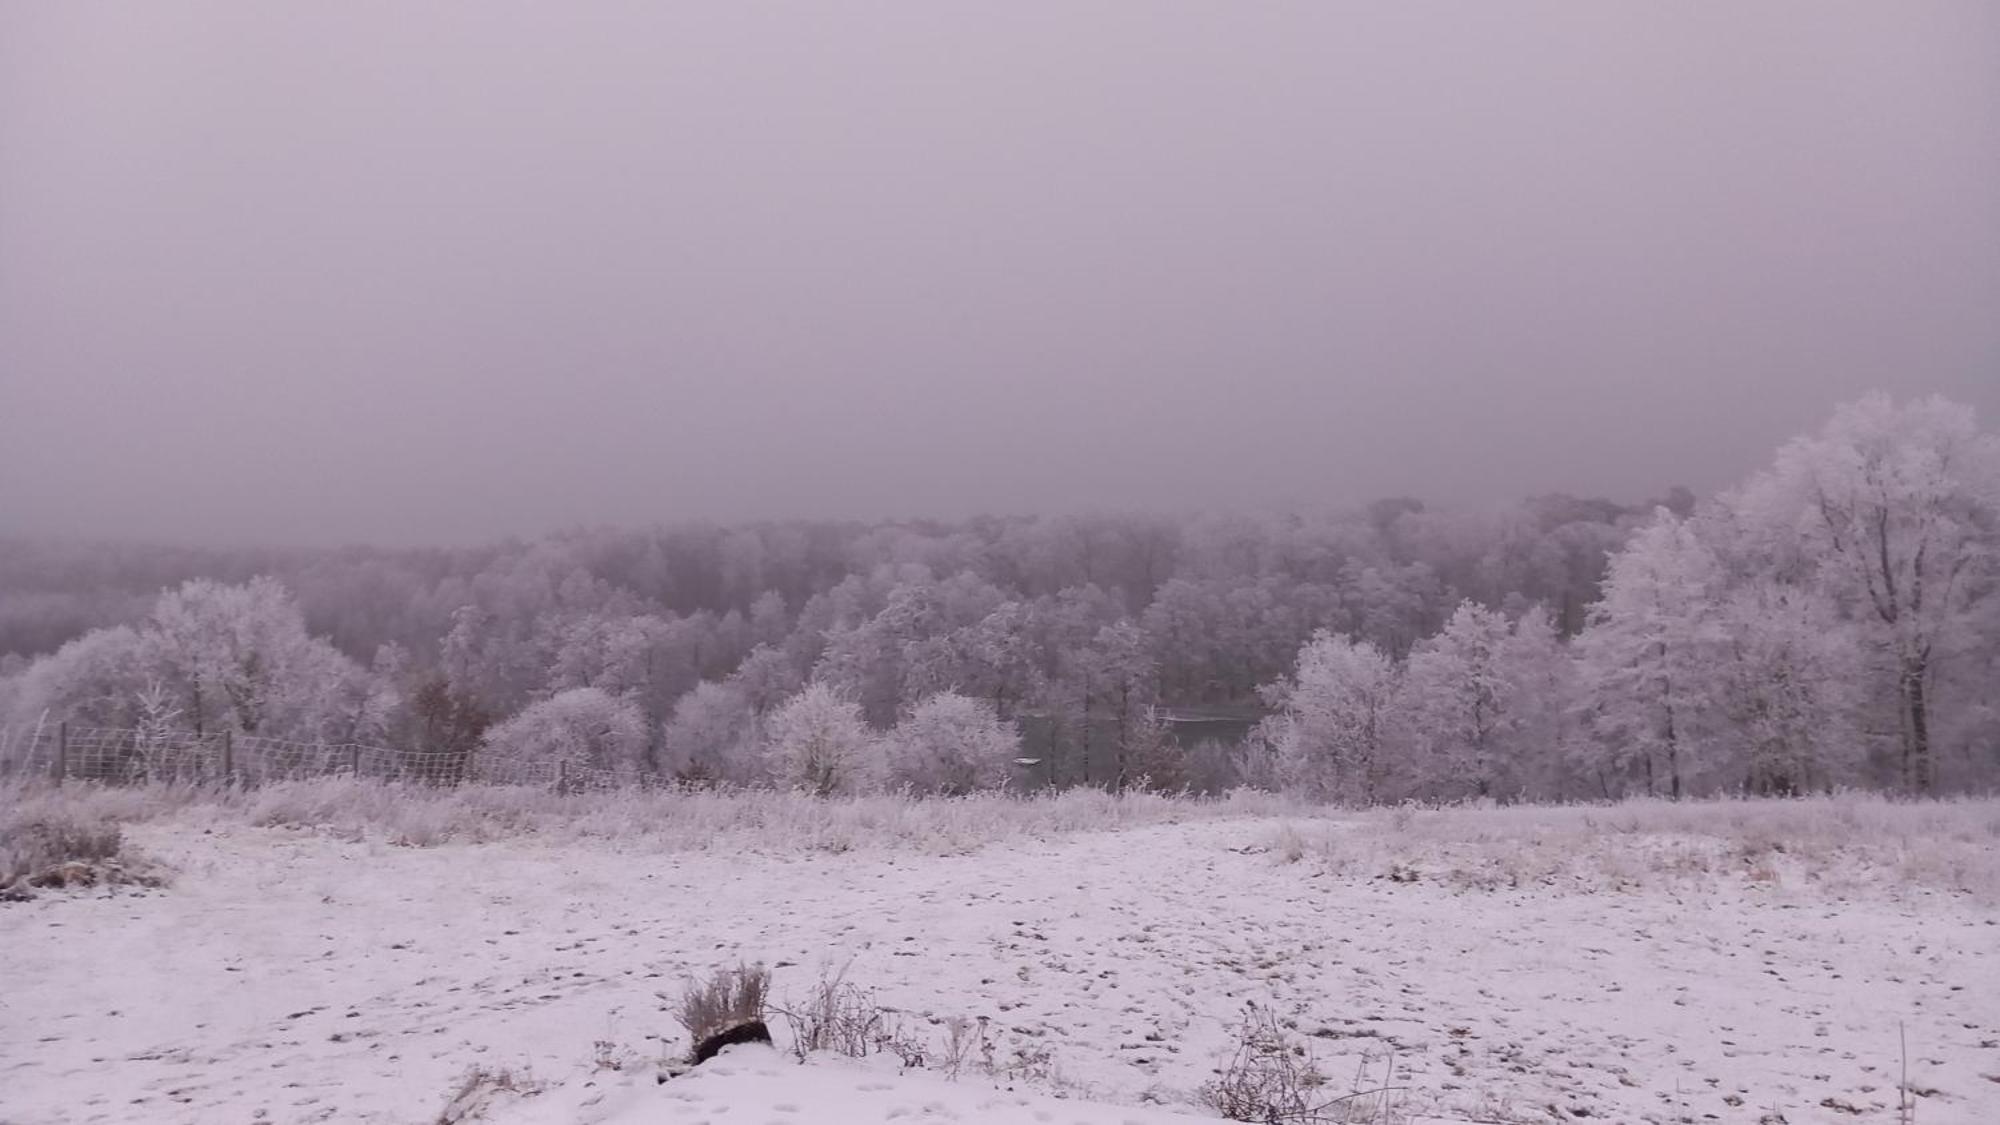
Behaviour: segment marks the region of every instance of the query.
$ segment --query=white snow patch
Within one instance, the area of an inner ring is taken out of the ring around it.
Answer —
[[[649,1087],[658,1060],[686,1047],[668,1009],[685,979],[747,960],[774,965],[774,998],[798,998],[831,965],[921,1028],[955,1016],[988,1017],[999,1063],[1029,1092],[1199,1113],[1190,1096],[1229,1056],[1229,1026],[1251,1001],[1291,1019],[1337,1083],[1394,1063],[1410,1120],[1717,1122],[1894,1122],[1902,1026],[1922,1125],[1993,1125],[2000,1109],[2000,910],[1973,897],[1913,889],[1840,898],[1819,887],[1726,878],[1600,893],[1399,883],[1267,851],[1277,821],[1208,821],[1005,842],[968,855],[658,853],[601,842],[506,842],[418,849],[287,831],[143,825],[130,830],[142,848],[180,870],[171,890],[46,896],[0,909],[0,1119],[9,1122],[434,1122],[472,1068],[511,1073],[542,1093],[492,1101],[490,1119],[584,1105],[645,1115],[691,1089],[736,1096],[720,1072]],[[769,1110],[714,1121],[838,1120],[809,1112],[808,1092],[851,1081],[850,1067],[812,1064],[769,1088]],[[959,1111],[994,1088],[968,1075],[942,1103]],[[1162,1121],[1157,1108],[1050,1120]],[[900,1105],[920,1095],[868,1090]]]
[[[1202,1119],[1156,1109],[1065,1100],[1030,1092],[1004,1090],[973,1080],[955,1082],[920,1073],[897,1074],[842,1058],[816,1058],[806,1066],[768,1047],[731,1047],[703,1066],[662,1086],[650,1078],[568,1088],[509,1101],[488,1114],[490,1125],[686,1125],[727,1121],[761,1125],[866,1125],[958,1122],[967,1125],[1190,1125]]]

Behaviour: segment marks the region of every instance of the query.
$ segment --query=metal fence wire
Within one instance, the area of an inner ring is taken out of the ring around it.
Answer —
[[[650,782],[635,771],[606,769],[579,762],[511,758],[477,753],[404,749],[350,742],[313,742],[246,735],[230,732],[200,734],[176,730],[154,731],[50,724],[28,730],[0,733],[0,776],[137,784],[157,782],[256,784],[323,777],[349,777],[441,785],[468,783],[538,786],[568,792],[644,786]]]

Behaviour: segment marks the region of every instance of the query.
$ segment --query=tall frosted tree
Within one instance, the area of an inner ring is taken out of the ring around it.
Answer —
[[[1726,724],[1718,733],[1719,756],[1728,768],[1727,781],[1761,796],[1790,796],[1855,780],[1861,755],[1857,713],[1866,696],[1858,689],[1865,676],[1863,655],[1855,641],[1856,626],[1841,620],[1827,599],[1811,587],[1756,578],[1738,584],[1718,611],[1725,642],[1713,648],[1716,655],[1711,681],[1720,687],[1715,701]]]
[[[1515,785],[1515,764],[1506,757],[1516,719],[1514,688],[1509,676],[1504,652],[1512,630],[1505,615],[1467,600],[1459,605],[1439,633],[1418,644],[1409,658],[1407,672],[1413,730],[1424,750],[1421,768],[1425,787],[1442,792],[1465,789],[1480,797],[1504,795]]]
[[[956,624],[973,622],[990,610],[976,581],[962,575],[942,583],[924,580],[899,584],[890,591],[882,610],[866,621],[828,634],[826,649],[814,668],[815,677],[854,697],[868,720],[880,729],[891,726],[903,705],[952,686],[958,675],[958,662],[949,638]]]
[[[961,689],[990,701],[1000,718],[1011,718],[1016,708],[1040,690],[1041,674],[1031,632],[1034,614],[1022,601],[1007,601],[996,608],[976,623],[960,629],[953,635],[960,658]]]
[[[758,645],[749,652],[725,681],[729,686],[740,691],[752,711],[759,715],[765,714],[803,687],[803,678],[784,650],[770,645]]]
[[[1905,789],[1920,793],[1934,790],[1935,687],[1942,663],[1977,617],[1978,602],[1992,591],[2000,517],[2000,440],[1978,430],[1972,409],[1934,397],[1899,405],[1883,394],[1873,394],[1841,407],[1818,433],[1795,439],[1781,449],[1774,464],[1729,498],[1728,505],[1761,547],[1777,576],[1816,582],[1861,627],[1894,700],[1898,771]]]
[[[1388,756],[1399,718],[1397,708],[1400,680],[1395,662],[1369,642],[1322,630],[1300,649],[1294,674],[1268,688],[1264,694],[1276,712],[1261,725],[1259,735],[1275,753],[1280,782],[1321,799],[1363,803],[1376,801],[1389,765]]]
[[[1136,779],[1146,764],[1157,765],[1163,743],[1151,713],[1156,699],[1156,670],[1144,631],[1128,620],[1101,628],[1083,658],[1089,669],[1089,690],[1086,715],[1100,714],[1109,721],[1112,758],[1112,787],[1121,792]]]
[[[1586,626],[1574,645],[1586,725],[1602,750],[1601,768],[1620,779],[1636,779],[1648,793],[1682,797],[1693,774],[1702,769],[1714,732],[1720,686],[1717,662],[1724,654],[1721,611],[1724,593],[1721,565],[1690,522],[1661,507],[1610,561],[1600,600],[1589,609]]]
[[[1509,720],[1504,745],[1518,791],[1531,798],[1567,796],[1573,788],[1566,773],[1573,739],[1570,709],[1576,690],[1574,662],[1560,634],[1555,615],[1543,604],[1527,606],[1516,618],[1501,649],[1502,678],[1509,686],[1508,704]]]
[[[161,595],[143,632],[153,672],[179,696],[184,720],[197,735],[231,729],[242,733],[306,739],[345,739],[370,734],[375,724],[366,717],[372,692],[366,672],[326,642],[309,634],[297,605],[277,580],[262,576],[240,586],[195,579]]]

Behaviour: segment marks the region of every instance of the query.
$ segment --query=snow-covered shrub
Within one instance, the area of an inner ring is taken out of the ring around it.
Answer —
[[[873,788],[879,780],[879,741],[864,721],[860,705],[821,682],[813,682],[779,706],[766,719],[766,760],[778,785],[819,796],[860,792]]]
[[[646,742],[646,723],[637,705],[593,687],[567,690],[529,706],[487,732],[481,756],[516,761],[551,762],[621,774],[635,774],[642,765]]]
[[[102,802],[64,800],[60,789],[37,793],[25,787],[13,787],[12,792],[0,792],[0,891],[20,896],[26,887],[53,887],[131,882],[155,884],[161,881],[151,865],[129,851],[122,829]]]
[[[117,825],[100,820],[92,820],[73,815],[26,818],[11,815],[0,819],[0,886],[11,885],[17,880],[35,876],[66,862],[96,863],[115,857],[123,846],[122,832]]]
[[[960,795],[1005,787],[1021,749],[1020,734],[1012,723],[1002,721],[990,702],[951,692],[942,692],[929,696],[911,708],[888,738],[890,784],[921,794]]]

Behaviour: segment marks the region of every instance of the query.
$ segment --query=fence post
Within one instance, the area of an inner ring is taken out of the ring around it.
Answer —
[[[567,772],[567,759],[560,759],[558,765],[557,793],[568,793]]]
[[[223,732],[221,763],[221,772],[223,783],[227,784],[232,780],[233,770],[233,729],[225,728]]]
[[[56,759],[55,760],[54,777],[57,782],[63,781],[67,777],[68,755],[68,733],[67,720],[59,722]]]
[[[355,743],[349,743],[350,756],[350,771],[355,778],[360,778],[360,745]]]

